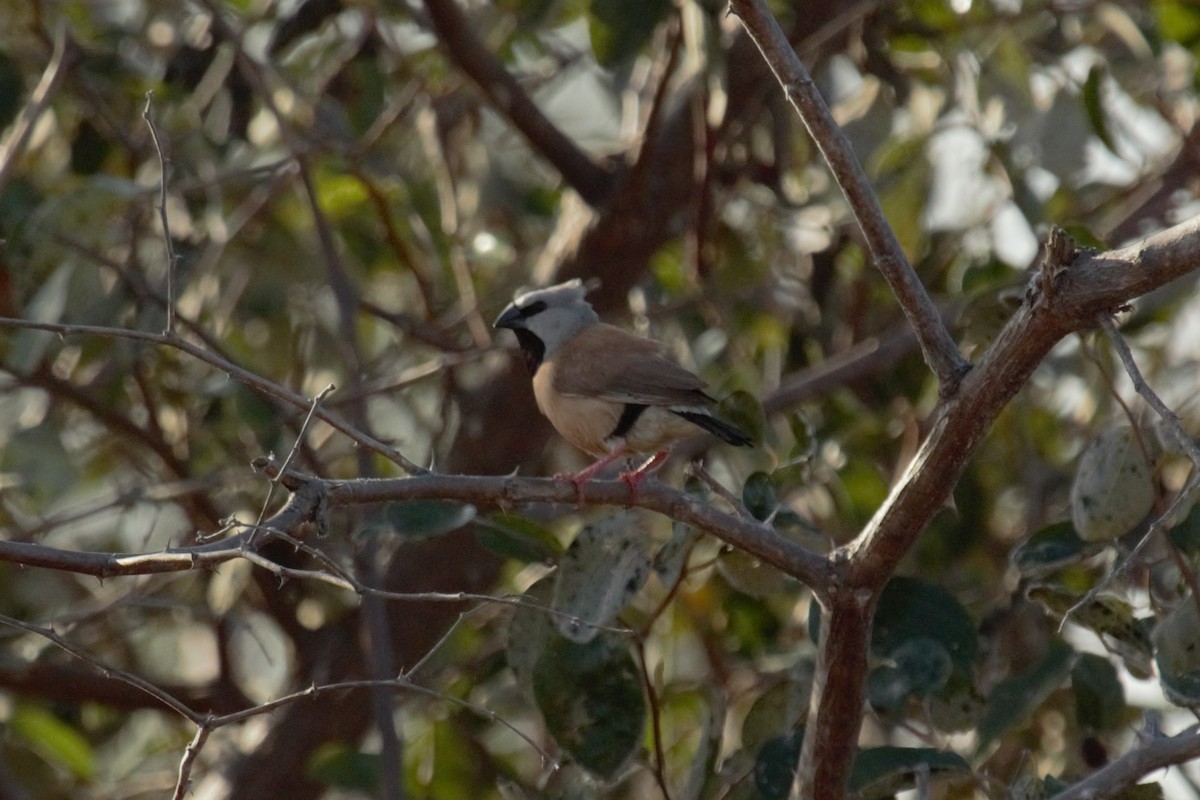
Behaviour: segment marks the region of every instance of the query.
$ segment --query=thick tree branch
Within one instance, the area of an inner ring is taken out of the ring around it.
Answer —
[[[575,506],[579,498],[570,482],[538,478],[459,476],[428,474],[412,478],[328,481],[293,474],[285,483],[297,487],[287,505],[260,527],[288,532],[307,522],[320,523],[319,516],[331,508],[419,499],[455,500],[487,507],[508,507],[541,503]],[[758,521],[720,511],[707,502],[651,478],[640,486],[636,507],[654,511],[708,533],[776,567],[822,593],[828,590],[832,576],[828,560],[794,543]],[[266,537],[252,526],[233,536],[193,547],[168,548],[154,553],[103,553],[70,551],[27,543],[0,541],[0,560],[103,577],[182,571],[213,565],[248,554]],[[628,505],[629,487],[620,480],[591,482],[583,487],[582,502],[589,505]],[[263,459],[258,465],[272,472],[271,463]]]
[[[1094,325],[1103,317],[1140,295],[1200,267],[1200,220],[1194,219],[1124,249],[1098,254],[1075,254],[1071,248],[1047,247],[1049,255],[1029,284],[1025,301],[960,386],[958,394],[938,408],[932,429],[905,473],[859,537],[833,556],[848,590],[832,596],[831,618],[850,617],[864,604],[863,594],[876,597],[932,518],[947,502],[965,466],[995,419],[1053,347],[1068,333]],[[801,776],[822,775],[821,781],[812,785],[813,799],[842,798],[850,763],[842,762],[840,770],[825,760],[842,758],[856,742],[860,726],[864,671],[845,668],[844,664],[863,664],[865,659],[843,651],[838,662],[823,656],[819,664],[813,709],[800,768]],[[855,699],[859,714],[828,708],[824,695]],[[849,645],[822,639],[822,649]]]
[[[837,124],[807,70],[763,0],[731,0],[731,12],[738,16],[757,44],[788,98],[804,122],[843,191],[862,230],[873,262],[885,277],[919,339],[925,360],[940,381],[943,396],[951,396],[970,367],[943,322],[941,316],[909,262],[885,217],[873,190],[854,153],[848,139]]]

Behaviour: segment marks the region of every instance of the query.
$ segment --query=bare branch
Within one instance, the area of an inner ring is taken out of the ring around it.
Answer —
[[[146,103],[142,115],[149,129],[158,158],[161,172],[158,210],[160,217],[167,256],[166,307],[167,320],[164,334],[173,335],[175,327],[175,312],[174,301],[175,297],[174,280],[178,259],[174,246],[167,213],[167,205],[170,162],[164,151],[152,113],[153,91],[146,91]]]
[[[872,260],[887,280],[918,337],[926,362],[939,379],[943,396],[953,395],[962,377],[970,368],[944,324],[938,311],[909,262],[885,217],[873,190],[854,153],[848,139],[837,124],[807,70],[763,0],[731,0],[731,10],[741,21],[758,46],[793,106],[804,122],[843,191],[863,232]]]
[[[211,731],[210,727],[202,722],[198,728],[195,735],[186,748],[181,761],[175,789],[172,800],[184,800],[190,788],[190,776],[196,760]]]

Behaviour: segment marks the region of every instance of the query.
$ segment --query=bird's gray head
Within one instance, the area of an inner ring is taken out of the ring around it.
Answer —
[[[557,285],[524,293],[516,297],[495,321],[494,327],[514,330],[531,371],[535,371],[545,357],[551,354],[583,329],[599,321],[598,315],[585,298],[588,289],[581,280],[575,279]]]

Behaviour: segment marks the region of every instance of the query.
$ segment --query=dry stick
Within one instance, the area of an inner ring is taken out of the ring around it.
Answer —
[[[763,0],[732,0],[730,7],[754,40],[820,150],[846,197],[865,238],[872,260],[884,276],[917,334],[925,360],[939,380],[943,397],[954,395],[961,378],[970,368],[912,267],[884,215],[873,190],[846,137],[837,124],[806,69]]]
[[[206,742],[211,730],[207,722],[201,722],[198,727],[195,735],[186,748],[180,764],[176,786],[171,800],[183,800],[190,788],[190,775],[201,750]]]
[[[170,162],[165,153],[151,113],[152,109],[153,91],[146,91],[146,103],[142,115],[148,127],[159,160],[161,173],[158,210],[160,216],[167,256],[166,305],[167,323],[163,334],[173,337],[175,331],[174,304],[175,293],[174,280],[178,259],[173,244],[167,212],[168,186]]]
[[[307,410],[310,406],[309,399],[277,383],[270,381],[206,349],[174,336],[127,329],[99,326],[40,322],[0,316],[0,328],[21,328],[53,332],[62,336],[75,335],[87,335],[134,340],[177,349],[227,374],[232,378],[268,396],[284,402],[294,407]],[[429,472],[408,459],[397,449],[360,431],[338,415],[320,408],[315,415],[358,444],[384,456],[413,476]]]
[[[138,676],[121,669],[110,666],[63,638],[53,630],[0,614],[0,624],[24,630],[42,637],[46,639],[73,656],[94,667],[104,675],[126,683],[154,698],[193,723],[201,724],[203,716],[189,707],[167,692]]]

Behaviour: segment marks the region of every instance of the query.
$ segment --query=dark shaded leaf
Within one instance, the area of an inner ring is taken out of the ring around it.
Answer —
[[[610,777],[624,765],[637,749],[641,741],[646,713],[640,676],[628,644],[622,638],[602,633],[583,645],[559,637],[549,644],[535,665],[533,678],[535,699],[552,736],[579,764],[605,778]]]
[[[886,586],[881,596],[872,631],[872,651],[880,658],[891,658],[897,650],[913,639],[938,642],[949,656],[956,670],[969,670],[978,653],[978,637],[972,620],[957,599],[945,589],[913,578],[896,577]]]
[[[1076,715],[1079,724],[1092,731],[1105,731],[1121,725],[1125,709],[1125,698],[1122,685],[1113,665],[1104,657],[1094,654],[1085,653],[1080,655],[1071,672],[1072,687],[1075,695]]]
[[[427,500],[408,501],[389,503],[384,510],[362,529],[360,533],[370,535],[387,532],[411,539],[423,539],[436,537],[456,530],[471,522],[476,517],[476,508],[472,505],[449,501]]]
[[[374,792],[378,787],[381,771],[381,758],[379,754],[362,752],[350,744],[342,742],[329,742],[320,746],[312,755],[305,768],[305,775],[330,787],[367,792]]]
[[[592,0],[588,14],[589,30],[593,51],[602,66],[613,67],[634,55],[651,39],[658,23],[672,6],[667,0]]]
[[[765,742],[758,752],[754,768],[754,784],[762,800],[785,800],[789,797],[790,791],[795,775],[805,730],[801,726],[788,735],[773,738]]]

